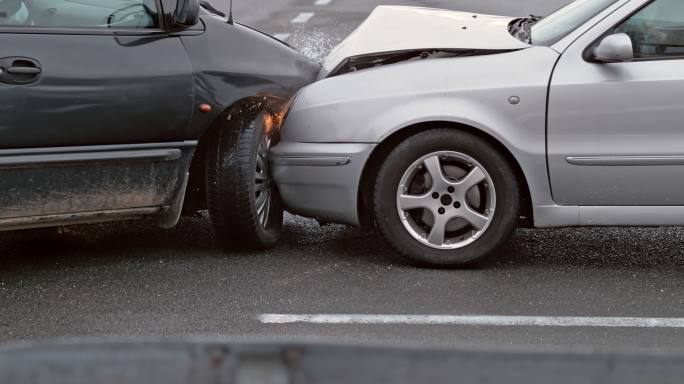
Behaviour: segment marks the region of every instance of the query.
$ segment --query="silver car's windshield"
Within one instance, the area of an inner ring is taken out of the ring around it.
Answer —
[[[583,24],[619,0],[576,0],[533,25],[531,31],[531,42],[535,45],[550,45],[558,41]]]

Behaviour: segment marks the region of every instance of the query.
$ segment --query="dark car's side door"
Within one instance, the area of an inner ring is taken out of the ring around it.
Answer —
[[[7,10],[0,9],[0,229],[8,220],[16,224],[40,216],[75,217],[74,213],[113,213],[124,216],[136,210],[164,210],[182,181],[187,154],[187,142],[194,101],[192,68],[179,38],[165,33],[163,12],[158,0],[17,0],[0,3],[16,3]]]

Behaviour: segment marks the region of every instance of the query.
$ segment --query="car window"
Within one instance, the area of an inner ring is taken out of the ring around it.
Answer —
[[[635,58],[650,58],[680,56],[684,56],[684,0],[656,0],[635,14],[622,24],[616,28],[615,32],[620,32],[628,34],[633,42]]]
[[[140,29],[159,28],[159,14],[156,0],[0,0],[0,26],[7,27],[50,28],[93,28]]]
[[[616,0],[576,0],[541,20],[531,27],[531,36],[532,44],[537,45],[550,45],[555,43],[618,1]]]

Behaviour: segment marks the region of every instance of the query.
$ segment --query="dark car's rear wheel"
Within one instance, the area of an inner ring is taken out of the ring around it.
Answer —
[[[414,135],[403,142],[388,156],[381,168],[375,188],[374,203],[377,224],[385,237],[400,253],[419,263],[440,267],[465,266],[489,256],[511,236],[517,222],[519,207],[519,187],[513,170],[502,155],[486,141],[468,133],[450,129],[435,129]]]
[[[266,130],[264,120],[269,112],[256,105],[229,116],[222,126],[212,132],[207,157],[207,200],[210,217],[218,237],[224,244],[232,247],[257,249],[273,246],[280,239],[283,217],[283,208],[277,189],[271,178],[268,156],[270,148],[274,143],[274,136]]]

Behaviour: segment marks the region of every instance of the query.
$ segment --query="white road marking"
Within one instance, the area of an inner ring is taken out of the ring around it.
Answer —
[[[468,325],[491,326],[527,326],[550,327],[592,327],[641,328],[684,328],[684,318],[650,318],[628,317],[564,317],[542,316],[461,316],[439,315],[371,315],[349,314],[328,315],[322,314],[263,314],[258,316],[259,321],[265,324],[284,324],[299,323],[322,324],[382,324],[399,325],[403,324],[412,325]]]
[[[277,33],[272,36],[279,40],[283,41],[287,41],[291,35],[290,33]]]
[[[302,12],[294,18],[291,22],[291,23],[298,24],[303,24],[308,22],[315,14],[314,12]]]
[[[314,4],[314,5],[319,6],[323,6],[331,4],[332,0],[316,0]]]

